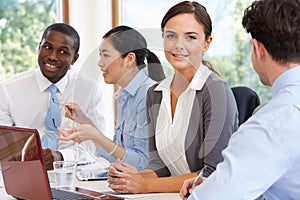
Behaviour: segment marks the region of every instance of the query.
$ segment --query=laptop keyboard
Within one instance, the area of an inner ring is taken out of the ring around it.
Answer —
[[[80,194],[64,190],[54,189],[56,188],[51,188],[51,191],[53,200],[92,200],[95,198],[90,197]]]

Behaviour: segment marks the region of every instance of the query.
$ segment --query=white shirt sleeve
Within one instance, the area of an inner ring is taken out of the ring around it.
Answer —
[[[4,85],[0,84],[0,125],[4,125],[11,126],[15,123],[14,122],[10,114],[9,109],[9,104],[7,95],[6,91],[3,86]]]
[[[96,87],[95,92],[95,96],[88,106],[88,109],[86,114],[91,118],[99,130],[107,137],[111,139],[113,138],[114,132],[114,104],[113,97],[114,89],[112,84],[107,84],[101,79],[98,83],[98,87]]]

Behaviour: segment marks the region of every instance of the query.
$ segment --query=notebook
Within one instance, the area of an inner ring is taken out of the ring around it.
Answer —
[[[73,195],[80,195],[79,199],[121,199],[118,197],[107,195],[101,193],[80,188],[76,188],[76,191],[55,190],[50,188],[48,177],[43,157],[43,152],[41,146],[40,138],[37,130],[33,129],[5,126],[0,126],[0,163],[3,180],[7,194],[19,199],[41,200],[42,199],[48,200],[57,199],[74,199],[78,197],[66,197],[62,196],[61,198],[55,197],[53,193],[63,193],[59,195],[65,195],[66,192],[68,196]]]

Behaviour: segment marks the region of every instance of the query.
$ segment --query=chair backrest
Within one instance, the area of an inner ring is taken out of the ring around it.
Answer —
[[[236,100],[237,105],[239,113],[239,125],[240,125],[246,121],[253,113],[256,107],[260,105],[260,101],[259,97],[256,92],[249,88],[245,86],[238,86],[232,88],[233,93]]]

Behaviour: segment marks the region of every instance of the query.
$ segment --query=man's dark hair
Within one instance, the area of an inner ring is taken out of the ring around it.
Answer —
[[[252,38],[257,40],[263,44],[268,52],[274,60],[282,64],[285,64],[289,62],[300,62],[300,0],[259,0],[254,2],[245,10],[242,22],[242,24],[246,31],[251,34]]]
[[[46,28],[42,36],[41,41],[45,38],[49,31],[55,31],[68,35],[70,37],[74,40],[74,46],[75,54],[78,53],[80,45],[80,38],[78,32],[71,26],[67,24],[63,23],[54,23]]]

